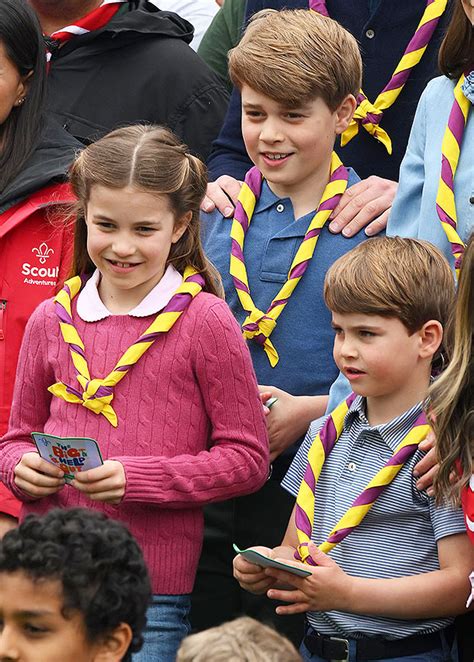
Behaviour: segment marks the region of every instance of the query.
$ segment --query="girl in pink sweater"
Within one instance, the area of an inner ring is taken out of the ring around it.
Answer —
[[[202,505],[251,492],[260,487],[268,475],[268,443],[265,423],[250,356],[234,318],[220,295],[220,279],[203,254],[199,237],[199,206],[206,187],[205,167],[164,129],[136,126],[116,130],[81,152],[72,169],[71,184],[78,199],[73,270],[82,276],[70,279],[56,299],[42,303],[29,320],[21,350],[9,429],[0,446],[0,478],[23,503],[22,514],[80,506],[100,510],[126,524],[141,545],[152,577],[154,597],[150,608],[144,648],[134,660],[173,661],[181,639],[187,632],[189,601],[203,537]],[[100,467],[77,474],[73,482],[65,484],[63,471],[39,457],[30,438],[32,430],[60,436],[90,437],[98,441],[105,463]]]

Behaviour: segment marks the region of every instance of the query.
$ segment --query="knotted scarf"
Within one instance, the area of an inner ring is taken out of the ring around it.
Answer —
[[[92,31],[97,30],[105,26],[113,17],[117,12],[122,4],[128,0],[103,0],[101,4],[95,9],[81,18],[73,24],[62,28],[50,34],[46,41],[48,49],[47,56],[47,61],[51,60],[51,51],[72,39],[75,35],[82,35]]]
[[[103,414],[115,428],[118,424],[117,416],[111,404],[116,386],[126,375],[130,369],[152,345],[159,336],[169,331],[180,317],[194,297],[202,290],[204,283],[202,276],[192,268],[186,268],[183,281],[168,303],[142,335],[128,348],[110,373],[104,378],[91,379],[84,345],[72,321],[71,302],[83,287],[83,279],[78,275],[66,281],[64,286],[55,298],[55,309],[60,321],[60,328],[63,339],[69,346],[71,358],[77,373],[76,377],[81,389],[76,388],[59,381],[48,388],[52,394],[68,402],[82,405],[96,414]]]
[[[256,167],[251,168],[247,173],[238,198],[231,230],[232,243],[230,261],[230,271],[241,305],[248,314],[242,325],[244,339],[252,339],[262,346],[273,368],[278,362],[279,356],[270,339],[279,317],[300,280],[304,274],[313,256],[321,230],[347,187],[348,172],[339,159],[335,152],[332,153],[329,181],[324,191],[318,208],[298,249],[289,271],[287,279],[265,313],[255,306],[251,296],[244,256],[244,242],[262,186],[262,175]]]
[[[412,70],[421,59],[426,49],[440,19],[445,10],[448,0],[427,0],[426,7],[414,34],[389,81],[372,104],[361,89],[358,95],[357,100],[358,105],[351,123],[341,137],[341,146],[347,144],[358,132],[361,126],[384,145],[388,153],[392,154],[392,144],[387,132],[379,125],[384,111],[393,105],[408,79]],[[309,0],[309,8],[329,18],[325,0]]]
[[[295,559],[311,565],[316,565],[307,548],[311,538],[315,507],[315,488],[325,461],[339,439],[343,429],[345,417],[356,396],[353,392],[349,397],[334,409],[312,443],[308,453],[308,462],[296,501],[296,525],[299,544],[295,553]],[[405,463],[416,451],[420,442],[425,439],[429,429],[424,412],[421,413],[404,439],[399,443],[392,456],[361,493],[331,531],[325,542],[319,545],[320,550],[327,553],[355,529],[361,522],[370,510],[377,498],[394,479]]]
[[[462,75],[454,88],[454,100],[443,139],[442,144],[442,159],[440,180],[436,200],[436,209],[444,231],[451,246],[451,250],[455,260],[455,271],[458,278],[465,245],[457,231],[457,216],[454,191],[454,179],[460,156],[462,140],[470,109],[472,104],[461,89],[466,76]]]

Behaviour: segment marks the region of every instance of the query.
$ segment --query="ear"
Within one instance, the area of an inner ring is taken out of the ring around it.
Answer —
[[[105,636],[103,640],[97,644],[96,652],[93,657],[93,662],[121,662],[126,654],[132,640],[132,631],[130,627],[127,623],[120,623],[114,631]]]
[[[30,71],[26,75],[22,77],[18,86],[17,95],[18,93],[17,105],[21,105],[22,101],[19,100],[24,100],[28,93],[29,83],[30,83],[30,79],[34,72]]]
[[[443,337],[443,328],[440,322],[436,320],[430,320],[424,324],[418,332],[420,341],[419,346],[419,356],[423,359],[430,359],[435,355],[441,344]]]
[[[355,111],[357,104],[355,97],[349,93],[337,108],[335,111],[336,121],[336,127],[335,125],[336,134],[341,134],[347,129]]]
[[[183,235],[192,219],[192,211],[188,211],[180,218],[176,221],[175,226],[172,237],[172,244],[176,243]]]

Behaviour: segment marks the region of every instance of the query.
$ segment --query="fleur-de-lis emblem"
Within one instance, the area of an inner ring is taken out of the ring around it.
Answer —
[[[42,242],[38,248],[32,248],[32,252],[36,254],[40,263],[44,264],[46,261],[54,252],[53,248],[49,248],[45,242]]]

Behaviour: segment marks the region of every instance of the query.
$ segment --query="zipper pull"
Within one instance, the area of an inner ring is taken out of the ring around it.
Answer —
[[[3,341],[5,337],[4,335],[3,326],[3,321],[4,311],[6,308],[6,304],[7,304],[6,300],[0,300],[0,341]]]

